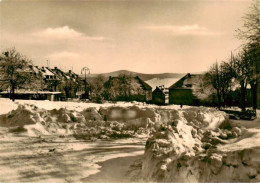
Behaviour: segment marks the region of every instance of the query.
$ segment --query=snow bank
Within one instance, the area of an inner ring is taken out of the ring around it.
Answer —
[[[75,111],[82,111],[83,109],[90,108],[95,108],[98,110],[102,107],[117,107],[115,106],[124,107],[137,106],[140,108],[155,108],[176,109],[180,109],[180,105],[176,105],[160,106],[148,104],[140,102],[134,102],[136,101],[130,102],[123,102],[109,103],[99,104],[95,103],[77,102],[54,101],[44,100],[15,100],[15,102],[13,102],[9,99],[4,98],[0,98],[0,103],[1,105],[0,110],[0,114],[4,114],[9,112],[12,110],[17,108],[19,104],[24,105],[32,105],[37,107],[40,108],[48,110],[64,108]],[[183,106],[183,108],[189,108],[189,106]]]
[[[0,115],[0,126],[3,126],[11,128],[18,127],[27,130],[29,135],[33,136],[41,134],[45,135],[62,134],[72,134],[78,138],[90,139],[94,138],[129,137],[136,136],[140,137],[145,136],[147,137],[152,131],[156,131],[163,124],[167,124],[170,120],[173,124],[181,118],[187,118],[190,123],[198,125],[202,120],[204,127],[213,128],[218,125],[220,121],[223,121],[223,115],[221,119],[222,112],[218,112],[220,117],[212,120],[211,109],[201,107],[197,108],[173,109],[177,106],[162,107],[158,107],[141,103],[133,103],[99,104],[86,103],[66,102],[34,101],[30,101],[20,100],[15,103],[16,109],[4,114]],[[10,101],[6,100],[5,103],[13,103]]]
[[[237,182],[260,182],[260,129],[250,129],[248,130],[244,128],[232,127],[224,114],[214,109],[200,108],[189,108],[181,112],[182,114],[173,122],[170,120],[155,131],[153,135],[147,140],[143,163],[141,172],[144,181],[167,182]]]

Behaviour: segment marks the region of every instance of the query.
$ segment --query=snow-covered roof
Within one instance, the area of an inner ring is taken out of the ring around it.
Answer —
[[[18,90],[14,92],[17,94],[61,94],[61,92],[57,92],[47,91],[36,91],[22,90]],[[2,91],[1,93],[0,91],[0,94],[7,94],[10,92],[6,91]]]
[[[53,71],[52,73],[48,67],[46,67],[44,68],[45,72],[43,72],[43,75],[48,75],[53,76],[54,75]]]

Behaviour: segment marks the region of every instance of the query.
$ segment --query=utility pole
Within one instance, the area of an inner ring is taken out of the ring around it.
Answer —
[[[88,95],[87,94],[87,84],[86,77],[87,71],[89,75],[90,73],[90,69],[87,67],[83,67],[81,70],[81,74],[85,73],[85,90],[84,99],[86,100]]]

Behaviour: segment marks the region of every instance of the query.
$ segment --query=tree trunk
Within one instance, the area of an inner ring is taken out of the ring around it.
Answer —
[[[245,111],[246,107],[246,87],[243,86],[245,85],[241,85],[241,107],[242,111]]]
[[[10,88],[9,94],[9,98],[11,101],[12,97],[12,90]]]
[[[218,108],[222,107],[221,106],[221,96],[219,90],[217,90],[218,104]]]
[[[222,92],[222,101],[223,99],[222,103],[222,107],[226,107],[227,102],[226,101],[226,95],[223,89]]]
[[[257,85],[255,84],[250,84],[251,88],[252,97],[252,101],[253,109],[256,109],[257,107]]]
[[[13,85],[11,88],[11,99],[14,103],[15,99],[15,87]]]

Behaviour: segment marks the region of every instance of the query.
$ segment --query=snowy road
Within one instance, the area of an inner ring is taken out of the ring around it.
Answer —
[[[63,182],[88,182],[88,176],[98,173],[101,167],[97,164],[107,160],[112,161],[113,158],[126,157],[124,162],[115,164],[112,163],[111,166],[118,165],[117,169],[120,169],[120,165],[124,166],[128,166],[134,161],[134,157],[141,157],[137,155],[142,155],[144,151],[144,140],[136,139],[106,141],[86,142],[88,141],[77,140],[71,137],[70,138],[44,137],[41,138],[37,137],[18,136],[13,134],[7,133],[5,128],[1,128],[0,133],[0,183],[11,182],[56,182],[54,183]],[[91,182],[95,182],[95,176],[92,176]],[[127,161],[127,157],[132,156],[128,163]],[[96,178],[100,183],[100,177]],[[114,168],[108,166],[107,169]],[[122,166],[122,170],[126,168]]]

